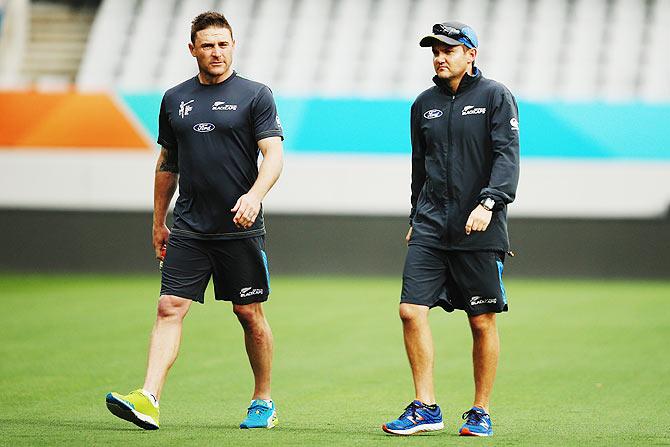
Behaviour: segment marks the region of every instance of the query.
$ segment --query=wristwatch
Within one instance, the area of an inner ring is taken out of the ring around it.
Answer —
[[[488,211],[492,211],[495,205],[495,200],[489,197],[484,199],[480,201],[480,203],[483,208]]]

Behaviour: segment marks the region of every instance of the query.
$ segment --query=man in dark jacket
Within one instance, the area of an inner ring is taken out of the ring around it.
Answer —
[[[404,435],[424,431],[440,430],[444,427],[441,411],[436,402],[433,386],[433,343],[428,318],[429,309],[439,306],[449,312],[459,308],[467,313],[473,337],[473,359],[475,394],[472,408],[463,414],[465,422],[459,431],[461,435],[490,436],[493,432],[488,409],[499,356],[499,343],[495,314],[509,310],[502,278],[504,258],[509,249],[505,207],[514,200],[519,174],[519,130],[517,105],[510,91],[498,82],[484,78],[475,64],[478,42],[473,29],[459,22],[446,22],[434,25],[432,33],[421,40],[420,46],[432,48],[436,85],[420,94],[411,108],[412,167],[410,228],[406,238],[409,246],[404,270],[400,309],[405,345],[414,380],[415,397],[398,419],[383,425],[383,431]]]

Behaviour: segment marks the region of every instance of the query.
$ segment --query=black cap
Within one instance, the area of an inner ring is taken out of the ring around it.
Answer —
[[[437,41],[453,46],[458,45],[464,45],[469,48],[478,48],[478,40],[475,31],[467,25],[460,22],[451,21],[435,24],[432,29],[432,34],[424,36],[420,41],[420,47],[430,47]]]

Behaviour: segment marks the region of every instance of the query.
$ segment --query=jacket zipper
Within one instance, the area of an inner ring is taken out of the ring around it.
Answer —
[[[452,198],[451,189],[451,183],[449,177],[448,172],[451,168],[450,163],[453,158],[451,154],[452,152],[452,118],[454,105],[456,96],[452,95],[451,99],[449,112],[448,119],[448,141],[445,167],[447,172],[445,174],[446,177],[445,182],[447,197],[446,196],[447,201]]]
[[[449,208],[449,202],[451,199],[451,181],[448,174],[450,167],[450,163],[452,148],[452,118],[455,99],[455,95],[452,95],[449,109],[447,129],[447,151],[445,155],[445,188],[446,196],[444,199],[444,204],[445,224],[443,236],[443,240],[447,241],[449,222],[448,212]]]

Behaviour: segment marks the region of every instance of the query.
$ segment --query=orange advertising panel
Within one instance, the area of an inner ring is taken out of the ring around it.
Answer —
[[[10,149],[31,148],[105,149],[148,150],[151,146],[148,140],[117,106],[115,102],[106,94],[55,93],[19,92],[0,92],[0,148]]]

